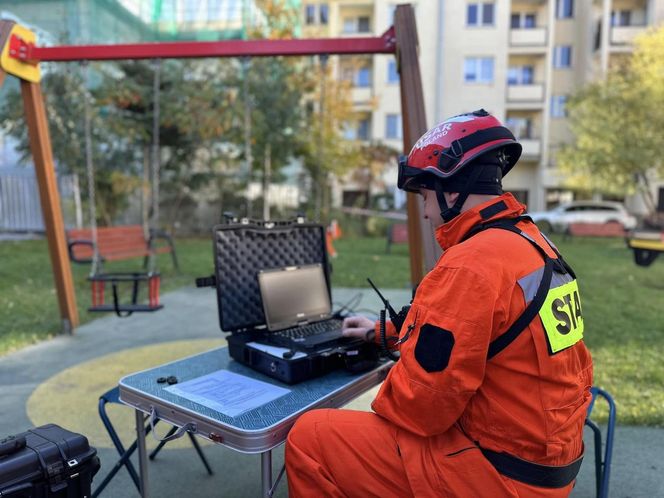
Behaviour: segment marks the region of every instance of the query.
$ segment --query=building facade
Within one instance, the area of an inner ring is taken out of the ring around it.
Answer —
[[[572,139],[565,112],[567,98],[586,83],[603,77],[609,68],[624,61],[631,52],[633,38],[649,28],[664,23],[664,0],[420,0],[414,3],[420,46],[420,60],[427,119],[429,126],[449,116],[483,107],[494,114],[509,126],[523,145],[522,159],[504,183],[533,212],[572,198],[574,193],[564,187],[564,179],[556,166],[556,152]],[[367,57],[359,66],[356,60],[346,69],[344,59],[337,60],[339,76],[353,81],[353,101],[360,117],[350,128],[349,138],[381,142],[401,150],[401,116],[398,77],[394,58],[386,55]],[[391,25],[396,4],[386,0],[308,0],[303,5],[304,35],[343,36],[380,35]],[[387,169],[384,177],[389,189],[396,186],[396,167]],[[357,185],[342,185],[340,189],[358,189]]]

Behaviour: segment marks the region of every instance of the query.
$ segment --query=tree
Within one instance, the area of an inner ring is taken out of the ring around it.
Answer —
[[[86,164],[84,134],[85,99],[89,97],[85,82],[85,71],[77,64],[60,64],[49,67],[41,82],[44,94],[53,154],[58,170],[62,174],[77,174],[82,181],[81,185],[87,190]],[[118,212],[126,207],[127,194],[136,186],[132,181],[130,169],[126,166],[131,163],[131,153],[126,148],[116,147],[117,143],[107,139],[111,133],[101,115],[101,109],[93,103],[91,107],[91,130],[93,163],[96,169],[95,183],[97,198],[98,222],[109,224]],[[23,162],[29,162],[32,158],[24,115],[23,102],[19,91],[12,89],[7,94],[0,108],[0,125],[7,134],[17,140],[17,148]]]
[[[230,61],[215,60],[191,61],[169,60],[162,62],[160,77],[160,114],[159,125],[161,202],[172,231],[176,222],[189,220],[188,208],[193,209],[198,203],[201,191],[212,185],[220,196],[219,183],[212,181],[236,165],[232,160],[233,152],[223,145],[228,142],[234,124],[232,109],[237,92],[226,84],[234,69]],[[108,116],[109,126],[127,147],[137,154],[135,165],[138,171],[149,166],[150,149],[153,139],[154,98],[153,92],[154,68],[151,62],[130,61],[120,63],[107,72],[99,91],[100,97],[110,109]]]
[[[314,218],[326,219],[329,209],[329,176],[334,175],[338,177],[357,167],[361,159],[359,143],[344,138],[344,130],[356,118],[350,96],[350,82],[335,79],[327,62],[323,57],[319,67],[311,67],[311,77],[318,80],[313,91],[308,96],[307,130],[300,138],[299,151],[303,159],[304,168],[308,172],[312,187]]]
[[[54,157],[60,173],[80,175],[83,185],[87,185],[84,133],[84,98],[90,100],[92,144],[98,223],[108,225],[114,223],[127,206],[129,197],[147,176],[153,132],[153,62],[125,61],[118,63],[96,64],[90,68],[90,85],[86,81],[86,72],[76,65],[55,65],[42,79]],[[232,106],[237,92],[226,83],[234,69],[229,60],[184,61],[164,61],[161,68],[159,138],[161,146],[161,204],[166,208],[164,217],[172,228],[178,219],[187,220],[187,214],[182,212],[182,205],[196,205],[199,192],[210,185],[217,186],[212,180],[222,173],[232,180],[237,175],[226,175],[229,170],[237,167],[227,146],[233,122]],[[8,134],[18,139],[18,148],[24,160],[31,158],[21,98],[17,91],[11,91],[0,108],[0,124]]]
[[[664,117],[660,111],[664,105],[664,27],[637,38],[635,42],[634,53],[625,67],[612,69],[604,80],[593,83],[580,90],[568,103],[569,121],[575,140],[573,144],[562,149],[557,158],[562,170],[567,173],[569,184],[596,191],[619,194],[639,192],[643,197],[649,210],[654,212],[655,206],[651,185],[654,177],[664,176],[664,162],[662,158],[662,131],[664,127]]]

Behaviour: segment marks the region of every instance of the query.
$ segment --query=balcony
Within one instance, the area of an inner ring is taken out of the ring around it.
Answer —
[[[522,147],[522,158],[526,160],[534,160],[539,159],[541,154],[542,140],[539,138],[519,138],[518,140]]]
[[[543,108],[544,98],[544,84],[525,84],[520,85],[507,85],[507,107],[510,109],[538,109]]]
[[[373,90],[370,86],[362,87],[358,86],[354,86],[351,90],[351,97],[353,105],[355,110],[359,110],[358,107],[364,109],[370,109],[373,97]]]
[[[611,27],[610,38],[610,42],[612,46],[620,46],[631,45],[636,36],[644,32],[648,26],[638,25],[636,26],[615,26]]]
[[[510,29],[510,53],[545,53],[547,41],[547,29],[542,27],[540,28],[530,28]]]

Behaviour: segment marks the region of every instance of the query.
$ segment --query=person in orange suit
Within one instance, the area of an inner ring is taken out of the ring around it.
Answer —
[[[584,320],[576,276],[551,242],[543,236],[511,193],[502,193],[501,180],[517,162],[522,149],[509,130],[484,110],[449,118],[425,133],[399,165],[399,188],[423,195],[424,217],[429,219],[444,253],[418,287],[403,324],[387,323],[384,328],[364,317],[348,317],[344,323],[344,335],[382,343],[401,353],[372,404],[373,413],[347,410],[313,410],[300,417],[289,434],[285,448],[290,497],[488,497],[565,497],[570,493],[583,456],[582,432],[592,385],[592,361],[583,341]]]

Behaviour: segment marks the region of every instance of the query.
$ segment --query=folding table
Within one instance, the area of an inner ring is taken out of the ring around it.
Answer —
[[[145,414],[158,418],[192,433],[243,453],[261,453],[262,498],[270,497],[272,493],[272,449],[284,442],[291,427],[300,415],[313,408],[332,408],[341,406],[383,381],[393,363],[388,361],[380,363],[373,369],[362,373],[352,373],[345,370],[340,370],[294,385],[283,384],[232,360],[226,346],[123,377],[119,382],[120,400],[135,409],[142,497],[149,497],[149,489],[145,435]],[[173,393],[162,379],[174,376],[181,383],[219,371],[226,371],[287,389],[288,393],[263,405],[232,417],[214,409]]]

